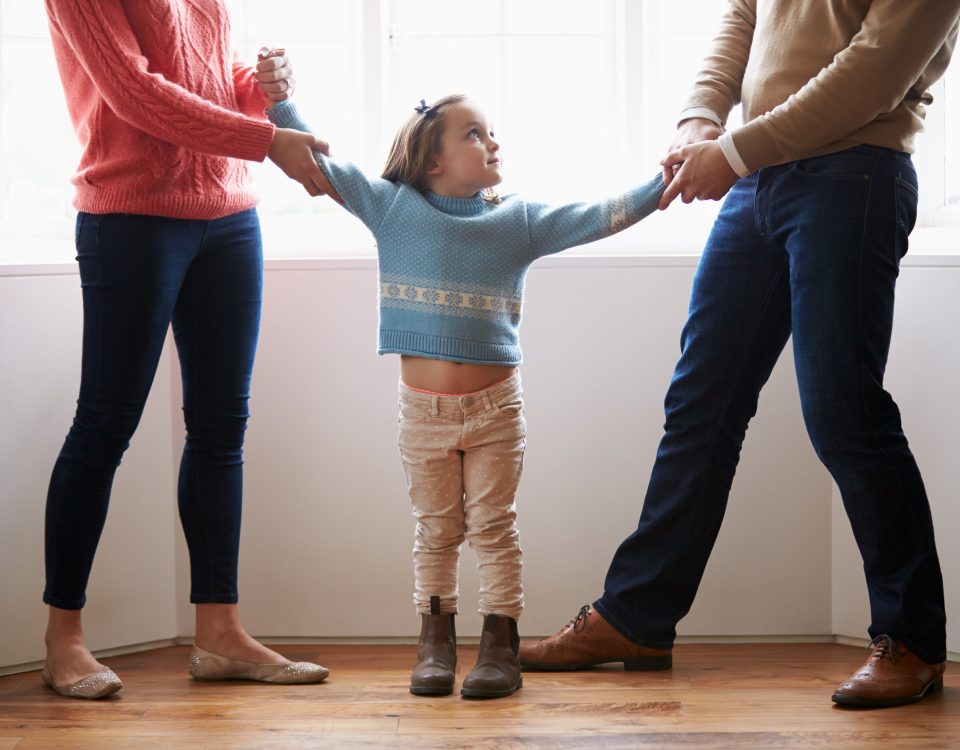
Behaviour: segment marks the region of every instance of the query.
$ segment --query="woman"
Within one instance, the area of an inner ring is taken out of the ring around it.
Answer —
[[[172,323],[182,372],[186,439],[179,475],[179,508],[191,560],[191,602],[196,604],[196,643],[190,671],[198,679],[250,679],[275,682],[320,682],[328,671],[317,664],[293,663],[249,637],[237,614],[237,575],[242,485],[242,444],[261,307],[262,261],[260,233],[245,160],[270,159],[314,195],[321,194],[313,181],[323,179],[310,151],[327,145],[307,134],[275,128],[262,114],[267,103],[287,98],[292,89],[290,65],[282,54],[267,58],[255,70],[238,63],[229,43],[229,24],[223,0],[81,0],[46,0],[52,38],[71,118],[84,150],[75,182],[76,240],[84,306],[82,373],[76,416],[53,470],[47,502],[45,603],[49,605],[44,680],[63,696],[102,698],[123,686],[116,674],[95,660],[85,644],[80,619],[91,565],[106,515],[113,476],[139,420],[156,368],[168,325]]]

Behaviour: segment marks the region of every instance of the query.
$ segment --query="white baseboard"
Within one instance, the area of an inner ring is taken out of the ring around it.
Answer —
[[[866,648],[870,643],[869,639],[840,635],[825,635],[805,634],[801,635],[690,635],[678,636],[676,644],[791,644],[806,643],[827,644],[831,643]],[[314,637],[277,637],[257,637],[260,642],[269,645],[303,645],[324,646],[347,645],[412,645],[417,643],[417,637],[370,637],[348,638]],[[193,637],[176,637],[96,651],[93,655],[98,659],[174,646],[193,645]],[[39,670],[44,666],[42,661],[0,667],[0,676]],[[480,640],[475,637],[458,637],[458,644],[473,645]],[[947,660],[953,662],[960,662],[960,652],[947,652]]]

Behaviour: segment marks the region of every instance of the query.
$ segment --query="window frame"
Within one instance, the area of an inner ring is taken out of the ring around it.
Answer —
[[[669,61],[659,60],[654,39],[658,32],[658,4],[639,0],[603,0],[609,7],[607,32],[614,74],[608,82],[614,117],[609,129],[618,157],[610,170],[618,186],[650,171],[650,156],[666,148],[669,138],[655,131],[655,90],[650,84],[658,69]],[[358,67],[354,74],[361,88],[357,110],[362,146],[356,160],[365,165],[381,165],[385,156],[384,145],[397,127],[389,115],[392,60],[391,39],[395,31],[395,0],[359,0],[359,23],[354,41],[356,53],[350,63]],[[374,254],[373,245],[365,230],[332,203],[313,213],[290,215],[262,214],[267,257],[363,257]],[[945,78],[932,87],[935,103],[926,111],[925,132],[918,135],[915,161],[922,176],[917,231],[929,236],[941,228],[948,228],[951,239],[960,225],[960,205],[947,205],[947,116]],[[0,206],[0,239],[5,247],[16,245],[17,251],[0,253],[0,265],[37,257],[63,263],[72,255],[73,225],[72,186],[64,179],[64,212],[43,221],[7,216]],[[698,253],[719,204],[708,203],[686,207],[680,241],[665,236],[675,230],[637,234],[638,229],[579,252],[586,254]],[[2,114],[8,105],[0,91],[0,142],[9,135],[4,132]],[[0,17],[0,52],[14,34],[7,34]],[[251,39],[246,17],[235,24],[243,27],[242,38]],[[235,0],[234,7],[244,11],[253,0]],[[324,236],[324,248],[313,247],[311,237]],[[64,137],[74,137],[66,117],[63,126]],[[947,75],[960,76],[957,62]],[[646,241],[649,235],[657,239],[652,244]]]

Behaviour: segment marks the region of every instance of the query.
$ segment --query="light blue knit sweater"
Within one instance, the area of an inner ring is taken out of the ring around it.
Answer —
[[[356,166],[317,154],[317,161],[351,213],[364,222],[377,240],[379,263],[379,354],[396,353],[475,364],[516,365],[522,362],[518,336],[525,274],[535,259],[614,234],[641,220],[655,209],[664,187],[661,176],[620,196],[602,202],[552,206],[530,202],[515,195],[506,195],[498,205],[487,201],[479,194],[467,199],[445,197],[363,174]],[[267,111],[276,126],[310,132],[291,103],[283,101]]]

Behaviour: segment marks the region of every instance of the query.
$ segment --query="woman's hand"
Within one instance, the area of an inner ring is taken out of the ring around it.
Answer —
[[[255,76],[261,92],[266,99],[273,103],[285,100],[292,96],[295,86],[292,67],[284,49],[275,49],[261,48],[258,57]]]
[[[308,133],[290,129],[277,128],[267,156],[289,177],[301,183],[308,193],[314,197],[326,194],[332,189],[328,180],[314,158],[313,151],[319,151],[329,156],[329,147],[328,143]]]

